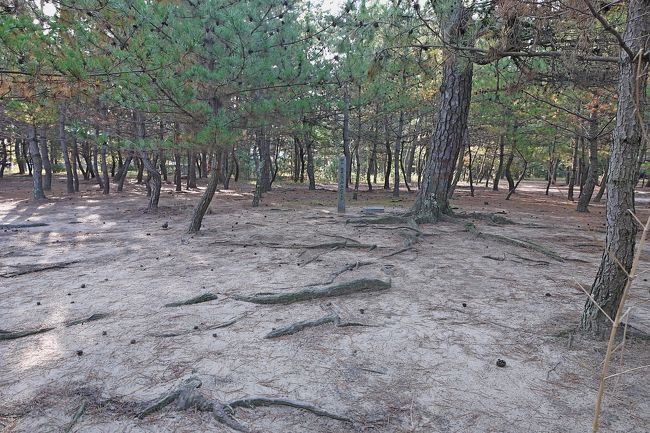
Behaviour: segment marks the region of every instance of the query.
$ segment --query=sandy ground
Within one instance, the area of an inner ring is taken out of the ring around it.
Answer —
[[[480,189],[472,199],[463,188],[454,202],[458,212],[502,212],[520,225],[496,226],[481,220],[473,221],[481,231],[532,240],[570,259],[561,263],[533,251],[475,238],[462,225],[469,220],[420,226],[425,235],[408,251],[385,258],[403,247],[407,229],[346,224],[346,220],[371,203],[395,212],[408,208],[414,196],[405,192],[398,201],[385,192],[361,193],[361,201],[349,205],[345,217],[335,213],[335,193],[324,189],[312,192],[291,184],[280,185],[264,198],[261,208],[250,208],[250,186],[218,192],[200,235],[185,235],[188,219],[199,192],[175,193],[166,184],[158,213],[147,213],[143,186],[128,184],[124,193],[102,196],[91,183],[82,184],[82,194],[69,198],[59,177],[45,204],[29,200],[29,178],[10,176],[0,180],[0,225],[42,221],[48,226],[0,231],[0,329],[15,330],[52,326],[54,331],[0,343],[0,429],[5,432],[59,432],[66,427],[83,398],[90,402],[72,432],[231,432],[206,413],[168,408],[141,420],[133,416],[139,405],[177,387],[188,377],[200,377],[204,395],[224,401],[253,394],[302,400],[355,420],[350,424],[283,407],[237,409],[236,418],[256,432],[586,432],[590,425],[605,342],[566,335],[575,327],[586,297],[577,285],[591,286],[603,245],[603,205],[593,206],[591,214],[578,216],[556,188],[548,198],[539,183],[525,183],[509,203],[504,194]],[[235,300],[232,295],[274,291],[327,281],[335,271],[360,260],[372,263],[339,275],[336,282],[365,277],[392,281],[391,290],[280,306],[257,305]],[[602,432],[648,432],[650,428],[650,376],[645,369],[613,378],[607,389]],[[340,327],[325,325],[273,340],[263,338],[271,329],[299,320],[320,318],[334,308],[343,319],[372,326]],[[631,325],[650,330],[650,286],[644,275],[637,283],[631,302]],[[622,361],[617,357],[613,372],[650,364],[650,342],[629,338]],[[378,246],[374,249],[306,249],[301,246],[340,241],[342,236]],[[173,308],[163,306],[207,292],[217,293],[217,301]],[[11,276],[34,264],[66,264],[62,268]],[[96,314],[108,313],[105,319],[68,327],[63,322]],[[640,213],[647,218],[649,193],[639,194]],[[179,337],[160,337],[158,333],[188,331]],[[207,329],[234,319],[235,323],[222,329]],[[505,368],[496,367],[497,358],[508,362]]]

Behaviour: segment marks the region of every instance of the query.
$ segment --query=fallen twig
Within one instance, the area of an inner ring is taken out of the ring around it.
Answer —
[[[64,262],[45,264],[25,265],[14,265],[10,267],[17,269],[14,271],[10,271],[0,274],[0,277],[9,278],[26,274],[44,271],[54,269],[61,269],[73,264],[77,263],[77,261],[70,261]]]
[[[23,228],[42,227],[50,225],[46,223],[21,223],[19,224],[0,224],[0,230],[4,230],[17,229]]]
[[[197,327],[196,329],[179,331],[172,331],[153,334],[149,334],[150,336],[157,337],[164,337],[162,338],[170,337],[174,337],[183,335],[187,335],[195,332],[218,329],[224,328],[232,325],[237,322],[240,318],[235,318],[226,322],[208,326],[202,327]]]
[[[308,328],[319,326],[329,323],[333,323],[335,324],[340,321],[339,316],[335,314],[331,314],[316,320],[307,320],[296,322],[287,326],[281,328],[275,329],[267,334],[265,338],[269,339],[287,335],[291,335],[301,331]]]

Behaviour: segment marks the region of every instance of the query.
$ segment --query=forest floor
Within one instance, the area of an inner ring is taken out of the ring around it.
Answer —
[[[234,416],[253,432],[589,432],[605,343],[573,334],[586,298],[579,285],[590,289],[604,244],[604,204],[593,205],[590,214],[578,215],[557,188],[546,198],[542,183],[525,182],[509,202],[504,193],[479,188],[473,198],[462,187],[453,203],[457,214],[496,213],[517,223],[503,226],[484,219],[467,218],[418,227],[422,234],[410,249],[391,255],[405,248],[415,231],[389,224],[346,223],[368,205],[384,206],[387,213],[407,210],[415,194],[404,192],[398,201],[385,191],[361,192],[359,202],[348,201],[347,215],[337,215],[333,186],[309,192],[302,185],[282,184],[265,196],[260,208],[251,208],[251,185],[217,193],[199,235],[186,235],[189,217],[201,191],[177,193],[165,184],[159,212],[147,214],[143,185],[127,184],[124,193],[103,196],[92,183],[82,183],[82,193],[72,197],[65,195],[63,179],[58,177],[46,203],[30,200],[30,178],[13,175],[0,179],[0,224],[44,223],[43,227],[0,229],[0,330],[13,331],[52,327],[48,332],[0,342],[0,430],[7,432],[64,432],[83,400],[84,412],[69,431],[90,432],[232,432],[207,413],[192,410],[181,412],[170,406],[139,420],[134,415],[143,405],[194,377],[201,379],[203,396],[225,402],[251,394],[300,400],[354,420],[348,423],[289,407],[239,408]],[[611,379],[604,404],[603,432],[647,432],[650,424],[650,373],[642,369]],[[392,282],[389,290],[281,305],[259,305],[233,299],[237,295],[280,291],[328,281],[334,276],[336,282],[370,277]],[[650,332],[650,287],[645,274],[633,288],[629,324]],[[335,310],[343,320],[369,325],[344,327],[327,324],[275,339],[263,338],[271,330],[300,320],[317,319]],[[612,373],[650,364],[650,341],[636,337],[626,341],[623,361],[618,351]],[[465,229],[472,221],[479,231],[532,241],[556,253],[560,258],[481,237]],[[215,301],[177,307],[163,306],[208,292],[218,295]],[[355,244],[345,237],[377,248],[307,247],[335,242]],[[648,218],[650,192],[638,193],[640,218]],[[100,313],[108,316],[74,325],[64,323]],[[647,254],[641,269],[648,271]]]

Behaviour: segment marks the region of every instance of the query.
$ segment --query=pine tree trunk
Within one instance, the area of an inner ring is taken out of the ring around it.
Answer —
[[[49,155],[47,143],[47,139],[45,129],[43,129],[40,139],[40,150],[42,162],[43,163],[44,175],[43,187],[44,191],[50,191],[52,186],[52,168]]]
[[[399,167],[400,169],[401,156],[402,136],[404,125],[404,111],[400,111],[398,124],[397,133],[395,144],[394,157],[394,166],[393,173],[394,171],[393,193],[392,192],[393,197],[399,197],[400,172]]]
[[[608,174],[609,163],[609,159],[608,158],[605,162],[605,167],[597,195],[594,197],[593,202],[598,203],[600,202],[606,190]]]
[[[22,149],[23,147],[22,139],[19,139],[15,141],[15,152],[14,152],[16,160],[19,170],[19,174],[24,175],[25,173],[25,160],[23,157]]]
[[[182,191],[182,180],[181,157],[180,153],[176,152],[174,154],[175,165],[174,176],[175,187],[175,191],[178,192]]]
[[[218,183],[218,171],[216,165],[211,168],[211,169],[206,190],[205,191],[194,210],[188,231],[188,233],[197,233],[201,227],[203,218],[207,210],[216,191]]]
[[[638,176],[638,160],[644,146],[641,129],[640,118],[636,109],[642,110],[646,95],[647,71],[650,62],[645,58],[631,60],[625,51],[621,50],[618,91],[618,105],[611,152],[607,185],[608,194],[606,209],[606,242],[599,269],[591,289],[591,295],[609,317],[615,317],[633,260],[635,243],[638,227],[631,212],[635,210],[634,189]],[[644,52],[649,48],[642,45],[647,42],[646,32],[650,27],[650,0],[629,0],[628,5],[627,25],[624,35],[624,40],[633,53]],[[587,300],[581,320],[581,329],[599,334],[611,327],[609,321],[605,316],[591,301]],[[640,77],[636,75],[637,65],[642,72]]]
[[[390,187],[390,178],[392,167],[392,152],[390,144],[389,123],[389,118],[387,114],[385,117],[384,131],[385,133],[385,141],[386,157],[384,175],[384,189],[389,191]]]
[[[579,212],[588,212],[588,206],[591,199],[598,180],[598,122],[597,113],[591,112],[589,124],[589,134],[588,138],[589,146],[589,166],[585,178],[585,182],[578,201],[577,210]]]
[[[29,126],[29,135],[28,139],[29,145],[29,151],[32,167],[33,191],[33,195],[36,200],[41,200],[46,198],[44,192],[42,174],[42,163],[35,126]]]
[[[67,193],[70,194],[75,192],[74,181],[74,177],[69,153],[66,139],[65,124],[65,119],[66,107],[64,103],[59,104],[59,117],[58,121],[60,145],[63,156],[66,172],[66,179]]]
[[[492,188],[494,192],[499,190],[499,184],[500,180],[503,175],[503,169],[505,149],[505,134],[501,133],[499,136],[499,161],[496,173],[495,174],[493,184]]]
[[[352,164],[352,160],[350,150],[350,135],[349,128],[350,106],[350,97],[347,83],[344,88],[344,96],[343,119],[343,148],[344,154],[346,158],[346,188],[350,185],[351,181]]]
[[[77,139],[75,134],[73,134],[72,143],[72,170],[74,185],[74,192],[79,192],[79,186],[78,167],[79,155],[78,148]]]
[[[197,188],[196,177],[196,155],[194,151],[188,151],[188,171],[187,176],[186,189],[193,189]]]
[[[570,201],[574,201],[574,188],[576,183],[577,173],[578,158],[579,142],[580,140],[578,135],[576,134],[574,141],[573,151],[572,158],[572,165],[569,177],[568,188],[568,192],[567,199]]]
[[[316,188],[315,178],[314,153],[314,142],[311,137],[307,137],[304,141],[305,141],[305,145],[307,149],[307,172],[309,184],[308,189],[311,190],[315,190]]]
[[[150,187],[151,193],[149,197],[148,209],[153,210],[157,209],[160,197],[161,188],[162,182],[161,176],[156,168],[156,164],[150,160],[147,152],[142,150],[142,160],[144,165],[147,170],[149,175],[149,179],[148,184]]]

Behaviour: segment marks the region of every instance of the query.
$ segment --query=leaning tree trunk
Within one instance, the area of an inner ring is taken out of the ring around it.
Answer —
[[[577,210],[579,212],[588,212],[588,206],[590,202],[596,185],[598,180],[598,121],[597,114],[593,111],[591,112],[589,124],[589,134],[588,138],[589,146],[589,165],[584,184],[578,201]]]
[[[596,277],[591,289],[591,294],[604,313],[588,299],[586,303],[581,320],[581,329],[599,334],[611,326],[605,314],[613,319],[616,315],[633,260],[636,234],[638,229],[633,214],[635,209],[634,196],[634,189],[638,174],[638,158],[645,144],[642,135],[641,115],[646,95],[647,72],[650,62],[647,57],[639,56],[632,60],[625,51],[621,49],[618,91],[618,105],[611,152],[607,185],[608,194],[606,209],[606,219],[607,223],[605,248]],[[646,52],[648,42],[647,31],[650,27],[650,0],[630,0],[628,3],[627,24],[624,36],[624,41],[633,53]]]
[[[65,115],[66,107],[64,103],[59,104],[59,120],[58,124],[59,128],[59,135],[60,145],[63,156],[66,172],[66,179],[67,193],[70,194],[75,192],[74,181],[74,177],[73,173],[66,139],[65,126]]]
[[[29,135],[28,139],[29,145],[29,152],[32,163],[33,193],[35,199],[37,200],[46,199],[43,188],[42,169],[42,162],[37,139],[36,128],[35,126],[29,126]]]
[[[607,181],[609,164],[609,159],[606,159],[605,164],[604,172],[601,181],[597,195],[594,197],[593,202],[598,203],[600,202],[606,190]]]
[[[219,179],[219,175],[216,164],[212,166],[206,190],[195,208],[192,216],[188,233],[196,233],[200,230],[203,218],[207,210],[216,191]]]
[[[134,152],[130,150],[126,159],[123,164],[122,168],[119,173],[118,178],[118,182],[117,191],[122,192],[125,181],[127,177],[129,168],[132,160]]]
[[[50,191],[52,186],[52,168],[49,155],[47,143],[47,139],[44,128],[40,138],[40,150],[43,166],[45,177],[44,175],[43,189],[46,191]]]

